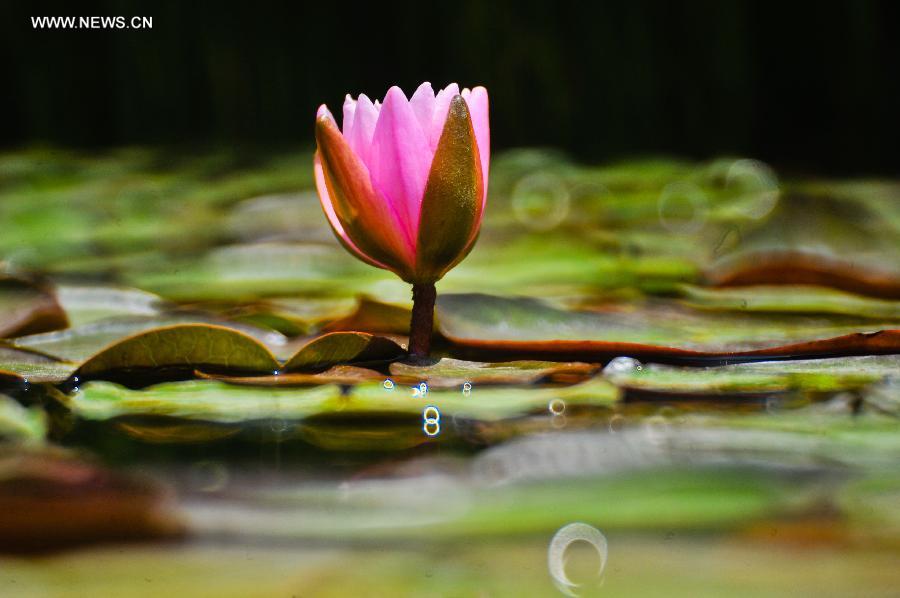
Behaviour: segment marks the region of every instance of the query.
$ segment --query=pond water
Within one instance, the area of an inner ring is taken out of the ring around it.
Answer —
[[[900,583],[900,363],[900,206],[897,181],[781,180],[770,166],[745,159],[690,163],[662,159],[595,167],[572,164],[552,153],[526,150],[496,157],[483,233],[474,254],[439,283],[433,360],[406,360],[410,289],[390,275],[355,262],[332,238],[312,188],[309,152],[251,157],[219,153],[173,157],[141,148],[86,156],[39,148],[0,157],[0,595],[29,596],[556,596],[891,596]]]

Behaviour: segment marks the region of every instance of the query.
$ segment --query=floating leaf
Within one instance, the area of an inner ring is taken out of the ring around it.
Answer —
[[[723,255],[706,274],[713,284],[721,286],[736,286],[770,284],[805,284],[826,286],[866,295],[900,299],[900,270],[896,261],[884,258],[900,254],[900,233],[885,225],[884,212],[889,209],[890,203],[872,204],[843,200],[834,196],[794,193],[783,197],[771,217],[743,236],[737,247]]]
[[[685,368],[652,364],[629,368],[608,368],[604,372],[611,382],[630,391],[650,392],[665,395],[690,395],[723,396],[739,394],[766,394],[794,391],[825,393],[861,389],[900,370],[900,355],[846,357],[811,360],[751,363],[705,368]]]
[[[68,320],[65,313],[56,298],[50,290],[35,283],[15,278],[5,277],[0,274],[0,338],[20,336],[68,327]]]
[[[442,388],[460,386],[468,382],[479,386],[487,384],[531,384],[541,380],[563,379],[569,382],[582,381],[596,371],[597,366],[585,363],[567,363],[532,361],[517,361],[494,363],[472,362],[448,358],[444,358],[432,365],[420,366],[403,363],[392,363],[389,369],[396,381],[413,384],[424,381],[431,387]]]
[[[109,318],[61,331],[24,337],[15,340],[15,346],[42,353],[65,361],[82,362],[112,344],[136,334],[162,327],[187,324],[196,324],[230,328],[240,333],[254,337],[260,343],[277,347],[287,340],[281,335],[273,331],[266,331],[247,325],[232,323],[207,315],[196,313],[177,313],[153,317],[139,316]]]
[[[11,398],[0,394],[0,441],[9,442],[38,443],[43,441],[47,432],[47,419],[43,411],[38,408],[26,408]],[[0,472],[0,483],[4,475]]]
[[[686,360],[708,358],[762,358],[768,356],[804,356],[871,353],[890,353],[900,351],[900,332],[895,323],[885,323],[859,318],[834,319],[753,314],[723,314],[691,311],[670,303],[660,301],[641,306],[611,305],[590,312],[561,310],[535,299],[521,298],[504,298],[478,294],[446,294],[438,297],[437,312],[441,332],[466,354],[505,358],[558,359],[588,361],[602,361],[619,355]]]
[[[5,373],[10,378],[35,383],[57,383],[65,380],[78,368],[76,364],[61,361],[39,354],[3,346],[0,346],[0,378]]]
[[[384,375],[374,370],[355,366],[343,365],[337,365],[319,373],[311,373],[289,372],[266,376],[236,376],[213,374],[208,374],[204,372],[197,372],[198,377],[207,379],[216,380],[239,386],[269,386],[282,387],[333,384],[347,385],[370,381],[383,379]]]
[[[5,452],[0,459],[0,551],[18,553],[47,551],[103,541],[118,542],[126,540],[175,538],[183,534],[183,527],[167,506],[168,493],[155,484],[143,479],[113,473],[98,466],[81,461],[59,451],[47,452]]]
[[[708,289],[685,285],[682,289],[686,302],[693,307],[703,309],[779,313],[834,314],[844,316],[853,316],[885,321],[900,320],[900,301],[881,300],[848,293],[828,288],[798,285],[782,286],[750,286],[731,288]]]
[[[355,311],[347,316],[330,322],[323,327],[323,331],[358,331],[374,333],[408,335],[411,311],[408,307],[385,303],[366,297],[361,297]]]
[[[96,321],[115,317],[130,316],[141,316],[146,317],[159,316],[164,303],[161,298],[153,294],[137,289],[115,286],[88,286],[60,284],[56,291],[58,300],[69,319],[71,326],[76,327]]]
[[[83,379],[93,378],[109,372],[147,368],[178,368],[270,372],[278,369],[278,362],[268,349],[251,337],[232,329],[204,324],[181,324],[144,331],[119,341],[86,360],[77,370],[77,374]]]
[[[332,332],[314,339],[301,347],[294,355],[289,358],[281,369],[285,372],[306,371],[327,368],[334,365],[355,362],[385,361],[397,358],[406,353],[398,344],[387,338],[359,332]]]
[[[210,380],[194,380],[160,384],[136,391],[109,382],[89,382],[65,400],[76,415],[88,420],[105,420],[126,416],[162,416],[207,422],[236,423],[262,420],[301,421],[314,416],[352,418],[362,415],[392,415],[411,416],[415,429],[421,429],[422,410],[428,405],[439,405],[442,416],[488,420],[495,420],[522,415],[535,411],[546,413],[551,400],[560,399],[570,405],[607,405],[618,397],[615,387],[601,380],[560,388],[476,388],[468,397],[457,391],[430,390],[426,395],[414,396],[411,388],[399,385],[389,390],[381,384],[364,384],[355,386],[346,394],[336,385],[323,385],[307,388],[289,389],[241,387]],[[378,428],[377,419],[373,419],[371,425]]]

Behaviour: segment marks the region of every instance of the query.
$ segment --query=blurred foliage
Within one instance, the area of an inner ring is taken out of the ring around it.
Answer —
[[[270,558],[259,542],[293,542],[305,589],[360,590],[361,576],[335,577],[334,564],[352,558],[385,594],[494,587],[498,595],[546,594],[546,541],[560,525],[580,519],[606,532],[618,568],[607,569],[605,584],[635,596],[661,586],[661,578],[626,579],[621,572],[669,547],[686,566],[717,562],[725,572],[666,571],[680,588],[716,582],[723,592],[746,587],[733,568],[745,558],[766,567],[772,547],[828,549],[838,571],[831,587],[802,572],[790,579],[805,588],[851,588],[880,557],[897,555],[900,322],[900,217],[897,181],[783,179],[760,161],[732,158],[696,163],[657,159],[596,166],[577,165],[555,152],[523,150],[496,155],[482,237],[471,256],[439,283],[435,361],[409,364],[401,359],[410,305],[407,285],[346,255],[328,228],[312,186],[308,151],[247,157],[225,152],[176,155],[138,147],[89,155],[36,147],[0,156],[0,440],[16,463],[24,446],[75,446],[130,468],[148,468],[176,494],[176,503],[151,503],[162,521],[179,520],[207,544],[183,546],[166,582],[189,593],[216,564],[217,538],[228,537],[260,558]],[[141,568],[167,562],[169,547],[146,548],[121,558],[95,553],[112,572],[103,582],[87,573],[92,557],[70,554],[48,560],[43,568],[5,558],[2,571],[38,589],[117,590]],[[109,492],[104,484],[84,486],[51,458],[24,472],[9,468],[8,479],[21,481],[43,470],[47,483],[84,497],[63,519],[90,521],[91,497]],[[269,563],[255,563],[221,593],[240,593],[262,571],[283,572],[288,548]],[[777,594],[795,586],[767,572],[756,572],[755,588]],[[440,410],[440,432],[432,438],[424,429],[423,410],[431,404]],[[54,547],[72,540],[38,526],[24,530]],[[131,527],[137,537],[169,537],[179,526]],[[254,586],[263,596],[296,587],[288,577]],[[27,508],[62,513],[58,504],[32,497]],[[424,586],[409,571],[419,563],[435,573]],[[367,541],[385,548],[378,557],[358,547]],[[465,557],[476,543],[488,566]],[[884,570],[872,592],[897,581]],[[335,546],[331,554],[316,544],[325,538]]]

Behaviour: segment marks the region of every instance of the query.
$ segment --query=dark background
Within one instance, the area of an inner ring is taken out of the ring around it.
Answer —
[[[611,1],[605,2],[446,0],[437,2],[332,2],[148,3],[117,1],[6,4],[0,10],[0,46],[4,54],[0,111],[5,125],[0,145],[14,147],[36,142],[90,148],[127,144],[230,145],[253,148],[311,144],[316,105],[325,101],[337,112],[345,92],[382,96],[391,84],[400,84],[409,94],[422,79],[441,86],[452,80],[464,85],[485,84],[491,95],[494,148],[551,144],[583,160],[597,161],[652,153],[701,158],[727,153],[757,157],[784,169],[829,174],[898,174],[898,2]],[[153,16],[153,30],[32,30],[29,16]]]

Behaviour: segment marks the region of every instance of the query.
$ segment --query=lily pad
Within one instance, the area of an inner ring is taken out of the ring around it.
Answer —
[[[43,383],[57,383],[66,380],[78,366],[70,362],[61,361],[39,354],[0,345],[0,378],[4,375],[22,382]]]
[[[220,381],[239,386],[267,386],[282,387],[332,384],[347,385],[383,379],[384,375],[377,371],[356,366],[344,365],[336,365],[322,372],[314,373],[289,372],[266,376],[237,376],[213,374],[197,371],[197,377],[207,379]]]
[[[47,435],[47,419],[43,411],[38,407],[26,408],[11,398],[0,394],[0,440],[7,442],[32,443],[41,443]]]
[[[682,288],[685,302],[692,307],[703,309],[773,313],[828,314],[866,318],[885,321],[900,321],[900,302],[873,298],[822,287],[796,285],[784,286],[752,286],[710,289],[686,285]]]
[[[771,217],[743,236],[736,247],[722,256],[707,272],[707,277],[713,284],[721,286],[737,286],[767,284],[807,284],[831,287],[861,294],[896,299],[900,299],[900,268],[895,260],[884,258],[900,254],[900,234],[892,227],[884,226],[886,211],[891,203],[867,204],[827,195],[794,193],[783,197]]]
[[[285,372],[308,371],[327,368],[334,365],[361,362],[385,361],[398,358],[406,352],[397,343],[387,338],[360,332],[335,332],[322,335],[302,346],[294,355],[289,358],[281,369]]]
[[[182,535],[185,530],[168,505],[169,496],[165,489],[145,479],[117,474],[96,465],[81,461],[61,451],[18,451],[3,453],[0,461],[0,551],[17,553],[50,551],[86,544],[144,539],[172,539]]]
[[[619,396],[615,387],[605,381],[597,380],[561,388],[475,389],[468,397],[457,391],[430,390],[426,395],[415,395],[410,387],[396,386],[388,390],[381,384],[364,384],[352,387],[348,394],[335,385],[322,385],[309,388],[291,389],[241,387],[210,380],[195,380],[160,384],[140,390],[131,390],[110,382],[89,382],[65,400],[76,415],[87,420],[105,420],[125,416],[157,416],[218,423],[237,423],[261,420],[299,421],[315,416],[351,418],[361,414],[400,415],[413,416],[413,427],[420,430],[423,410],[428,405],[438,405],[442,417],[452,417],[491,420],[520,416],[532,412],[548,413],[549,403],[556,398],[565,401],[567,405],[609,405]],[[377,421],[373,420],[371,425],[377,427]]]
[[[671,302],[658,301],[642,304],[613,304],[591,311],[566,311],[531,298],[505,298],[479,294],[447,294],[438,297],[437,310],[440,330],[462,353],[499,359],[545,359],[599,361],[622,355],[674,360],[785,357],[872,353],[891,353],[900,351],[900,330],[895,323],[861,318],[821,318],[747,314],[695,312]]]
[[[68,317],[71,326],[76,327],[93,322],[114,317],[131,316],[141,316],[146,317],[159,316],[165,304],[161,298],[153,294],[138,289],[116,286],[95,286],[60,284],[55,291],[59,302]]]
[[[380,302],[368,297],[361,297],[354,312],[347,316],[331,321],[322,328],[326,331],[360,331],[374,333],[382,333],[408,335],[411,311],[408,307]]]
[[[37,352],[62,360],[77,362],[82,362],[109,346],[133,335],[163,327],[191,324],[227,327],[239,333],[252,337],[259,343],[276,347],[286,342],[285,338],[277,332],[264,330],[251,326],[228,322],[215,317],[199,313],[174,313],[157,316],[140,316],[114,317],[88,323],[61,331],[23,337],[14,341],[15,346]]]
[[[268,349],[250,336],[228,328],[203,324],[181,324],[144,331],[119,341],[89,358],[78,368],[77,373],[81,379],[95,378],[105,373],[117,371],[156,368],[168,368],[213,369],[243,371],[270,372],[278,369],[278,362]]]
[[[605,377],[618,386],[630,391],[650,392],[663,395],[681,396],[685,395],[722,396],[747,394],[765,395],[791,391],[822,393],[858,390],[900,371],[900,355],[884,355],[831,358],[811,360],[748,363],[706,368],[688,368],[651,364],[638,367],[617,367],[615,362],[604,370]]]
[[[0,338],[20,336],[64,328],[68,326],[68,318],[51,290],[18,278],[3,277],[0,273]]]
[[[397,381],[412,384],[424,381],[431,387],[440,388],[460,386],[468,382],[478,386],[494,384],[532,384],[541,380],[565,380],[569,382],[583,381],[599,368],[595,365],[584,363],[566,363],[535,361],[517,361],[494,363],[474,362],[445,358],[431,365],[421,366],[398,362],[391,364],[390,371]]]

